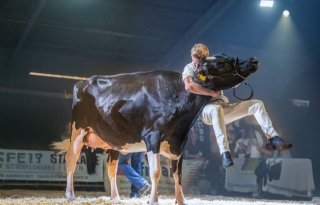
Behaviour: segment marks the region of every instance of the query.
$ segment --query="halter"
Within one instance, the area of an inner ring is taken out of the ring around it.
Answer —
[[[199,80],[203,82],[204,82],[208,79],[211,80],[214,78],[222,78],[219,76],[214,76],[210,74],[209,73],[207,66],[204,65],[206,61],[207,62],[218,62],[223,63],[227,62],[228,59],[222,58],[209,57],[201,59],[202,65],[200,68],[204,73],[204,76],[202,73],[198,72],[196,75]],[[242,97],[237,96],[236,92],[236,88],[234,85],[233,90],[233,96],[242,101],[249,100],[253,97],[254,91],[253,93],[253,89],[246,80],[246,78],[238,73],[238,71],[236,68],[238,61],[239,61],[237,57],[233,64],[233,73],[231,74],[224,74],[227,75],[231,75],[240,77],[243,81],[238,84],[239,86],[242,82],[243,83],[250,88],[250,93],[249,97],[245,98],[240,98]]]
[[[242,83],[243,83],[247,86],[250,88],[250,93],[249,97],[245,98],[241,98],[236,95],[236,86],[233,87],[233,93],[234,97],[235,97],[240,100],[244,101],[246,100],[250,100],[253,96],[254,92],[252,87],[250,85],[246,80],[246,78],[241,75],[236,71],[235,71],[234,75],[238,76],[243,79],[243,82],[242,81],[239,85]]]

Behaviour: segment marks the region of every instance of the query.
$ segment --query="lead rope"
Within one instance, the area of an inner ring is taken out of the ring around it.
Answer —
[[[253,89],[249,84],[248,82],[247,84],[246,78],[241,75],[236,71],[233,75],[234,75],[238,76],[244,80],[245,81],[243,81],[245,85],[249,87],[251,91],[250,96],[246,98],[241,98],[236,95],[236,89],[237,88],[233,87],[233,93],[234,97],[235,97],[240,100],[245,101],[245,100],[249,100],[253,97],[254,91],[253,93]]]

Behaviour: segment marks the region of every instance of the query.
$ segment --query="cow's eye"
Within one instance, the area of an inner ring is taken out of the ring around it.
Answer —
[[[218,69],[222,69],[223,67],[223,63],[217,63],[217,67]]]

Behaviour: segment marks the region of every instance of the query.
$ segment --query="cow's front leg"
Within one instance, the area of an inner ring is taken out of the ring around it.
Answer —
[[[110,150],[109,153],[107,160],[107,164],[108,176],[110,182],[111,192],[111,199],[114,200],[120,200],[119,193],[118,193],[116,177],[118,168],[118,166],[119,152],[114,150]]]
[[[72,130],[71,142],[65,157],[66,161],[67,179],[67,183],[65,195],[68,201],[71,201],[75,199],[73,183],[73,176],[75,171],[76,165],[76,163],[80,155],[82,147],[83,147],[83,139],[86,134],[85,130],[83,129],[78,129],[76,130],[74,126]]]
[[[177,160],[172,160],[172,164],[173,176],[175,183],[175,192],[176,202],[179,204],[177,205],[182,205],[186,204],[182,188],[181,184],[182,172],[182,164],[183,158],[182,156]]]
[[[160,178],[161,171],[160,160],[160,154],[158,153],[154,153],[151,151],[147,153],[149,168],[150,179],[152,184],[152,186],[150,196],[149,204],[152,205],[158,204],[158,182]]]

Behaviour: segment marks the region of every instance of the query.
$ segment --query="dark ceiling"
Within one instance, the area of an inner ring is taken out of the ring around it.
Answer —
[[[271,115],[278,116],[282,106],[286,107],[290,99],[295,98],[310,100],[312,105],[319,105],[319,71],[318,67],[320,54],[320,26],[318,22],[320,15],[320,0],[276,0],[273,8],[259,8],[259,0],[163,0],[159,1],[149,0],[0,0],[0,142],[3,147],[16,147],[18,140],[21,148],[30,142],[40,147],[52,140],[58,138],[64,128],[64,124],[70,119],[71,101],[69,96],[75,81],[63,79],[29,76],[29,72],[35,72],[81,76],[86,77],[97,74],[106,75],[147,70],[162,69],[182,71],[184,65],[190,61],[189,52],[194,43],[202,42],[208,45],[212,53],[222,52],[243,58],[256,55],[261,61],[261,69],[249,81],[255,89],[255,96],[264,100],[272,109],[273,105],[278,108],[270,111]],[[291,16],[285,20],[282,16],[282,9],[289,9]],[[276,121],[288,121],[284,116]]]

